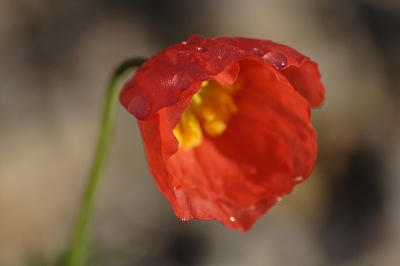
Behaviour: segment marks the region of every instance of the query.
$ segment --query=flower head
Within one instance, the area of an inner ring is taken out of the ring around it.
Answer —
[[[125,85],[120,96],[121,104],[137,118],[143,140],[149,167],[161,192],[169,201],[178,217],[184,220],[195,218],[206,220],[218,220],[229,228],[246,231],[284,195],[290,193],[295,185],[304,181],[311,174],[317,154],[316,134],[310,122],[311,116],[310,107],[322,105],[324,90],[316,63],[289,47],[269,41],[243,38],[222,37],[207,39],[199,35],[193,35],[188,40],[165,49],[148,60]]]

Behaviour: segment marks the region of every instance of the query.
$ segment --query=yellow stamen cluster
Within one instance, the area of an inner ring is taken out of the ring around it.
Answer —
[[[233,97],[240,88],[237,81],[234,85],[227,85],[221,84],[213,80],[203,82],[199,91],[193,96],[192,101],[188,109],[183,114],[181,120],[178,125],[174,128],[173,132],[179,143],[179,147],[187,149],[194,148],[200,145],[203,139],[203,131],[211,137],[215,137],[223,134],[227,127],[227,123],[230,119],[232,115],[237,113],[238,109]]]

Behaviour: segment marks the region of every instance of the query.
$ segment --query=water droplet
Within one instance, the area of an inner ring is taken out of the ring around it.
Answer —
[[[182,42],[183,45],[186,45],[188,43],[186,42]]]
[[[190,44],[200,44],[205,42],[207,40],[204,37],[198,34],[196,34],[191,36],[187,39],[187,43]]]
[[[303,180],[303,176],[299,176],[294,179],[296,180],[294,181],[299,182]]]
[[[214,40],[217,40],[221,42],[225,43],[229,45],[236,46],[238,46],[238,41],[234,38],[226,36],[220,36],[222,37],[218,37]]]
[[[233,223],[235,221],[235,217],[230,217],[230,219]]]
[[[181,71],[181,72],[176,73],[172,80],[173,85],[178,89],[182,91],[187,89],[189,87],[193,80],[190,74],[186,72]]]
[[[282,199],[282,197],[277,197],[277,200],[279,203]]]
[[[150,112],[150,105],[149,101],[147,97],[142,95],[140,95],[132,99],[128,106],[128,111],[132,114],[138,119],[142,120],[148,116]]]
[[[264,55],[265,53],[263,49],[259,48],[255,47],[257,48],[253,48],[250,52],[252,54],[256,56],[259,56],[260,57]]]
[[[263,56],[264,61],[265,61],[267,64],[272,65],[277,69],[282,69],[286,67],[287,63],[287,59],[285,55],[279,52],[270,52]]]
[[[225,52],[221,54],[218,56],[219,59],[224,60],[228,59],[230,56],[230,54]]]

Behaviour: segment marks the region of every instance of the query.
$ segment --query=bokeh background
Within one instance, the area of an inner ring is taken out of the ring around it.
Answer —
[[[0,0],[0,266],[53,265],[69,240],[97,138],[106,85],[112,72],[118,64],[128,58],[139,56],[147,57],[171,44],[182,41],[195,32],[210,37],[228,35],[270,39],[293,47],[318,62],[326,90],[326,100],[323,107],[313,111],[313,123],[318,133],[319,155],[313,175],[278,204],[246,234],[226,229],[219,222],[183,221],[177,219],[167,201],[160,195],[148,170],[136,121],[121,107],[111,159],[101,191],[91,244],[91,265],[165,265],[169,266],[230,265],[323,265],[400,265],[400,91],[400,0],[301,0],[205,0],[97,0],[80,1],[32,0]]]

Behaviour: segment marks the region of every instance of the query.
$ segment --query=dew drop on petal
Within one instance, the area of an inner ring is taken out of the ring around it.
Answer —
[[[279,203],[282,199],[282,197],[277,197],[277,199],[276,199]]]
[[[128,111],[136,117],[136,118],[141,120],[145,118],[149,115],[150,111],[150,104],[148,98],[145,96],[141,95],[132,99],[128,106]]]
[[[218,56],[219,59],[224,60],[228,59],[230,55],[230,54],[225,52],[221,54]]]
[[[252,54],[256,56],[259,56],[260,57],[264,55],[265,53],[263,49],[259,48],[255,47],[257,48],[253,48],[250,52]]]
[[[301,176],[297,176],[295,179],[296,182],[299,182],[303,180],[303,177]]]
[[[235,221],[235,217],[230,217],[230,219],[233,223]]]
[[[190,74],[186,72],[183,71],[176,73],[172,80],[172,84],[178,89],[181,91],[185,90],[189,87],[193,80]]]
[[[263,56],[263,57],[264,60],[267,64],[272,65],[276,68],[279,69],[285,68],[287,64],[287,59],[285,55],[279,52],[270,52]]]
[[[205,37],[204,37],[200,35],[196,34],[191,36],[187,39],[187,43],[190,44],[200,44],[205,42],[206,41]]]

